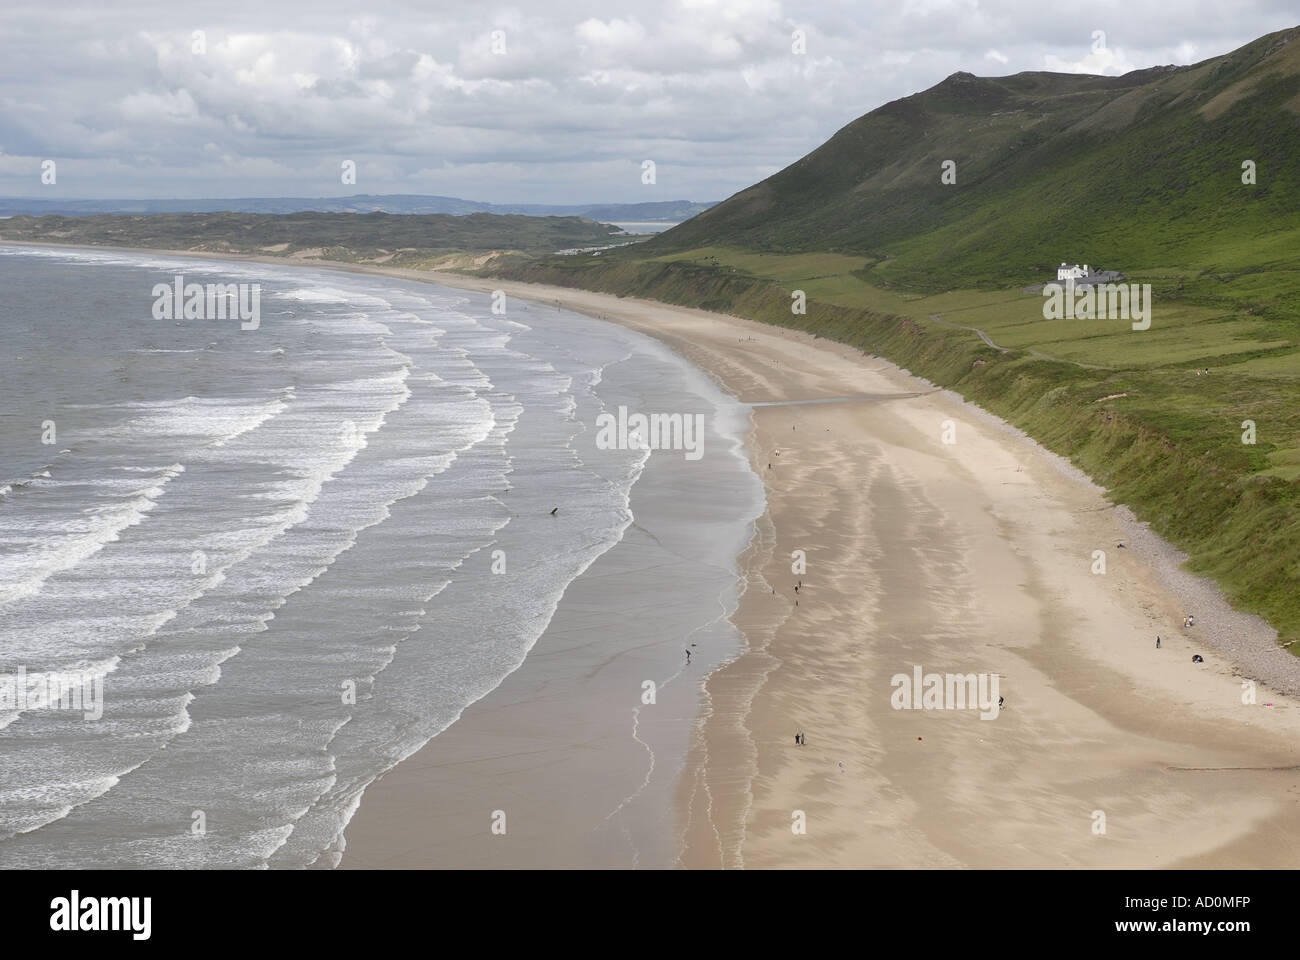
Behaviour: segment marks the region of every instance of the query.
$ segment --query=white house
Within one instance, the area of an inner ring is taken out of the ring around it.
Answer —
[[[1078,279],[1090,275],[1089,265],[1085,264],[1081,267],[1077,264],[1070,266],[1063,262],[1058,266],[1057,280]]]

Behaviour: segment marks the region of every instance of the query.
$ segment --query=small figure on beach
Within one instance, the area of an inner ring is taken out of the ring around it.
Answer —
[[[1155,643],[1156,649],[1161,649],[1161,639],[1158,635]]]
[[[999,702],[998,704],[999,708],[1002,708],[1005,698],[1002,696],[999,697]]]
[[[692,656],[691,652],[688,648],[685,652],[686,654],[686,663],[689,665],[691,661],[691,656]]]
[[[1203,657],[1198,654],[1193,656],[1192,661],[1195,663],[1203,663]]]

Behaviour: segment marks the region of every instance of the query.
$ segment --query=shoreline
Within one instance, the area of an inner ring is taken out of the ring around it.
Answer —
[[[379,274],[550,303],[639,330],[667,344],[743,402],[773,404],[753,407],[750,460],[766,486],[768,508],[740,562],[746,584],[733,620],[746,639],[742,655],[710,673],[678,793],[679,865],[694,867],[779,866],[1290,866],[1300,842],[1299,799],[1284,770],[1296,764],[1300,710],[1279,691],[1300,692],[1300,666],[1261,619],[1231,610],[1213,583],[1180,570],[1177,551],[1113,504],[1075,468],[983,410],[878,358],[824,339],[739,318],[587,291],[380,266],[182,251],[130,249],[134,252]],[[963,712],[913,713],[890,708],[890,678],[917,665],[929,670],[997,673],[1008,707],[993,724]],[[1242,673],[1213,654],[1229,654],[1262,677],[1255,704],[1242,703]],[[794,549],[808,554],[807,588],[794,596],[789,558]],[[1106,550],[1107,574],[1089,572],[1094,549]],[[938,437],[950,419],[958,441],[946,448]],[[805,836],[790,831],[796,810],[808,817]],[[108,251],[131,248],[7,243]],[[1094,832],[1098,811],[1109,817],[1109,831]],[[1189,611],[1198,618],[1192,631],[1177,626]],[[808,732],[808,748],[792,744],[798,728]],[[1159,653],[1149,639],[1158,633],[1167,641]]]

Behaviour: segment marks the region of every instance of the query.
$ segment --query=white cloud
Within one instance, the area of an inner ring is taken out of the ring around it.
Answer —
[[[1080,59],[1072,60],[1049,54],[1044,56],[1043,60],[1045,69],[1055,72],[1086,74],[1119,75],[1139,68],[1120,48],[1105,47],[1098,50],[1093,50]]]

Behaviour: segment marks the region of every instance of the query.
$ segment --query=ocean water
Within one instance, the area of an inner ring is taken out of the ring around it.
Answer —
[[[369,782],[440,733],[525,661],[572,584],[634,525],[633,492],[652,458],[683,458],[680,451],[599,448],[596,417],[621,405],[644,412],[703,414],[707,426],[699,481],[711,494],[710,523],[685,524],[674,550],[710,561],[662,571],[650,589],[707,601],[678,606],[702,622],[672,624],[674,634],[730,629],[717,611],[735,603],[735,571],[719,561],[744,546],[763,494],[741,448],[748,412],[657,342],[621,328],[540,304],[510,299],[505,316],[493,314],[489,297],[410,281],[320,270],[111,252],[0,247],[0,675],[90,671],[103,676],[103,716],[96,721],[70,710],[0,710],[0,867],[294,867],[334,861],[341,833]],[[237,320],[155,320],[152,289],[178,274],[189,282],[261,284],[261,326],[244,331]]]

